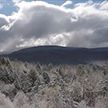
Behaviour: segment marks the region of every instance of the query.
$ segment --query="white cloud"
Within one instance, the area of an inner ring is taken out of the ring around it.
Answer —
[[[106,4],[108,3],[107,1],[100,3],[96,3],[90,2],[75,4],[74,3],[73,8],[66,8],[66,7],[49,4],[45,2],[39,1],[33,1],[31,2],[21,2],[16,4],[18,8],[18,12],[15,13],[10,16],[0,17],[0,46],[2,46],[0,50],[6,50],[15,49],[19,47],[24,47],[38,45],[61,45],[65,46],[82,47],[91,47],[108,46],[108,18],[108,7]]]
[[[70,0],[68,0],[62,4],[62,8],[63,7],[67,6],[72,5],[72,1]]]
[[[18,3],[22,1],[25,1],[23,0],[11,0],[15,3]]]
[[[106,0],[105,1],[101,3],[101,9],[106,10],[108,10],[108,1]]]

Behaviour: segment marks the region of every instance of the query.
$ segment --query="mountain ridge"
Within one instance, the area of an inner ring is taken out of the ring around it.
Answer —
[[[70,47],[54,46],[39,46],[35,47],[31,47],[23,49],[13,52],[9,54],[5,54],[1,56],[3,56],[8,57],[12,59],[17,59],[21,61],[34,62],[32,63],[48,64],[50,63],[55,64],[83,64],[94,61],[107,61],[108,59],[108,47],[96,48],[82,48]]]

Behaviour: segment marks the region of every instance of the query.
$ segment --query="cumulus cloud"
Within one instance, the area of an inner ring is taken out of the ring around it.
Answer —
[[[64,7],[68,6],[72,4],[72,1],[71,0],[67,0],[66,2],[61,5]]]
[[[8,18],[6,18],[8,17],[2,14],[0,14],[0,28],[3,26],[8,24],[9,22]]]
[[[72,8],[66,8],[65,6],[71,3],[68,0],[67,3],[64,3],[64,6],[59,6],[40,1],[24,2],[25,1],[16,4],[18,11],[10,16],[0,15],[0,40],[1,50],[10,50],[24,47],[40,45],[59,45],[77,47],[98,47],[107,46],[108,40],[108,5],[107,7],[108,2],[106,1],[105,1],[101,3],[94,3],[89,1],[89,2],[75,4],[74,3]]]
[[[106,10],[108,10],[108,1],[106,0],[105,1],[101,3],[101,9]]]

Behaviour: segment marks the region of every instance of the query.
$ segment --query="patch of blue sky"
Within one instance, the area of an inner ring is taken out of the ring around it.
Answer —
[[[3,8],[0,9],[0,14],[6,14],[6,15],[9,15],[12,14],[13,12],[16,11],[16,8],[13,2],[12,2],[12,0],[0,0],[0,4],[3,4]],[[55,5],[62,5],[66,0],[40,0],[40,1],[45,1],[45,2],[48,2],[48,3],[55,4]],[[87,2],[88,0],[71,0],[73,2],[74,5],[75,3]],[[101,2],[105,0],[91,0],[95,2]],[[30,2],[30,1],[36,1],[36,0],[24,0]],[[38,0],[39,1],[39,0]]]

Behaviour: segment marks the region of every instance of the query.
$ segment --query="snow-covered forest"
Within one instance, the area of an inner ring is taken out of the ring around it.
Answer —
[[[15,61],[10,60],[7,58],[0,58],[0,108],[108,108],[108,63],[96,63],[92,64],[66,65],[62,65],[54,66],[51,64],[48,65],[32,64],[26,62],[24,63],[20,61],[14,60]]]

